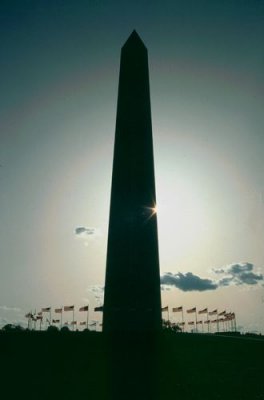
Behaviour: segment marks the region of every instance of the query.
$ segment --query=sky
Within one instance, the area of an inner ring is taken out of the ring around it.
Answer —
[[[110,194],[120,55],[121,47],[135,28],[148,48],[156,183],[162,306],[204,309],[235,312],[240,331],[264,333],[264,193],[263,70],[264,0],[128,1],[13,0],[0,2],[0,186],[0,327],[9,322],[26,324],[25,313],[50,306],[73,305],[80,307],[88,303],[91,310],[103,301]],[[90,312],[91,320],[100,319],[100,315]],[[177,322],[178,315],[170,315]]]

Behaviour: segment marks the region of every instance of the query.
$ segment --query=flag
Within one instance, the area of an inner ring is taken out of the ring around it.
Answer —
[[[208,324],[212,321],[209,320],[204,321],[205,324]]]
[[[218,311],[217,313],[217,309],[214,310],[210,312],[209,311],[209,315],[217,315]]]
[[[208,312],[208,309],[206,308],[204,309],[203,309],[199,311],[198,310],[198,314],[203,314]]]
[[[43,316],[41,315],[37,315],[36,318],[36,320],[42,320],[43,318]]]
[[[178,307],[172,308],[172,312],[179,312],[183,311],[183,307],[182,306]]]
[[[59,313],[62,314],[63,309],[61,308],[56,308],[55,311],[55,313]]]
[[[222,311],[222,312],[217,315],[219,316],[224,316],[226,313],[226,311]]]
[[[235,314],[233,313],[226,313],[225,316],[227,320],[231,320],[235,318]]]
[[[52,319],[52,323],[60,323],[60,320],[58,319]]]
[[[98,323],[96,322],[92,322],[94,323],[90,323],[89,326],[94,326]]]
[[[185,322],[181,322],[177,323],[179,326],[184,326],[185,324]]]
[[[80,321],[80,325],[86,325],[86,321],[82,321],[81,323]]]
[[[42,316],[42,311],[41,311],[37,313],[38,316]]]
[[[103,306],[97,306],[99,307],[95,307],[94,310],[96,312],[103,312]]]
[[[64,306],[64,311],[74,311],[74,305],[70,306]]]
[[[187,323],[190,325],[194,325],[194,322],[192,321]]]
[[[164,311],[168,311],[169,309],[169,307],[167,306],[163,307],[161,309],[162,313]]]
[[[89,306],[84,306],[79,309],[80,313],[82,311],[88,311]]]
[[[214,320],[212,320],[211,323],[217,323],[219,321],[216,319]]]
[[[72,320],[71,325],[76,325],[77,323],[77,321],[73,321]]]
[[[42,308],[41,311],[44,312],[50,312],[51,311],[51,307],[46,307],[48,308]]]
[[[193,308],[188,310],[187,309],[187,313],[192,313],[196,312],[196,307]]]
[[[33,314],[31,313],[27,313],[25,316],[25,318],[33,318]]]
[[[198,320],[196,324],[202,324],[203,322],[201,319],[199,322]]]

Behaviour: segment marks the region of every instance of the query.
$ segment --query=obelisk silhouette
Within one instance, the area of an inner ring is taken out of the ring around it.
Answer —
[[[151,115],[147,48],[134,30],[122,48],[121,55],[114,152],[107,255],[104,302],[103,325],[103,332],[126,331],[155,331],[161,329],[161,306],[156,203],[153,152]]]

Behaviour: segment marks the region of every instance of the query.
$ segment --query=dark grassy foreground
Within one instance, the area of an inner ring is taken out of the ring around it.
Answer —
[[[149,336],[107,337],[100,333],[86,332],[0,332],[1,393],[6,390],[8,394],[5,398],[45,399],[103,399],[107,400],[148,399],[152,400],[175,399],[231,399],[264,400],[264,339],[245,337],[229,337],[210,335],[164,333],[154,338]]]

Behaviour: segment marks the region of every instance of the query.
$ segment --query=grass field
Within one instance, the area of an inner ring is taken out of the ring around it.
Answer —
[[[89,332],[42,332],[26,331],[24,332],[0,332],[1,366],[1,389],[9,395],[4,398],[47,399],[95,399],[110,400],[147,399],[151,400],[176,399],[196,400],[203,399],[213,399],[264,400],[264,337],[256,337],[174,333],[163,333],[157,336],[123,336],[108,337],[101,333]]]

